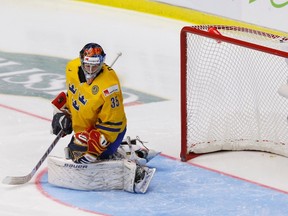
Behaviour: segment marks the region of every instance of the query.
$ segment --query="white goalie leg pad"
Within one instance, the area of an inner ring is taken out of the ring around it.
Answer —
[[[124,160],[124,190],[130,192],[134,193],[135,178],[137,166],[135,162],[126,160]]]
[[[124,164],[123,160],[115,160],[103,161],[95,163],[89,164],[77,164],[70,160],[63,158],[52,156],[48,157],[48,182],[53,185],[66,188],[80,190],[123,190],[124,168]]]
[[[278,90],[278,93],[279,95],[284,97],[288,99],[288,84],[284,84],[281,86],[280,87]]]
[[[77,164],[70,160],[63,158],[52,156],[48,156],[48,182],[53,185],[65,188],[79,190],[124,190],[128,192],[145,193],[147,190],[154,173],[156,169],[137,165],[135,162],[126,159],[101,161],[89,164]],[[136,177],[137,182],[134,181]]]
[[[156,170],[155,168],[149,168],[145,166],[141,166],[135,163],[134,161],[124,160],[124,190],[129,192],[142,193],[146,193],[154,174]],[[137,179],[137,182],[135,182],[135,179]]]
[[[156,170],[156,168],[149,168],[145,166],[138,166],[136,172],[136,176],[138,171],[138,174],[141,173],[141,178],[136,181],[135,184],[134,191],[137,193],[146,193],[147,190],[153,177]]]

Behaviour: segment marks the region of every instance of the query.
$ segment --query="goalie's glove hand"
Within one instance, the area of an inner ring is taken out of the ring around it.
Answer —
[[[107,148],[107,147],[110,143],[106,140],[105,136],[98,131],[94,129],[93,129],[89,132],[86,131],[75,133],[74,138],[74,144],[80,146],[86,146],[86,152],[85,152],[79,157],[75,157],[71,159],[76,163],[91,163],[96,161],[99,155],[100,156]]]
[[[62,129],[65,134],[71,134],[72,132],[72,122],[71,118],[63,113],[57,113],[53,116],[52,125],[52,130],[53,134],[57,135],[60,131]]]

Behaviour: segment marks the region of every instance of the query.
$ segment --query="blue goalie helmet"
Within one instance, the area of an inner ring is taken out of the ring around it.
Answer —
[[[100,72],[102,67],[104,63],[106,54],[105,53],[101,46],[95,43],[89,43],[85,45],[80,52],[80,57],[82,70],[83,70],[87,79],[93,78],[94,77]]]

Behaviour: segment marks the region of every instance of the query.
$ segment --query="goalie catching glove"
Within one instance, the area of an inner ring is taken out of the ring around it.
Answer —
[[[107,147],[110,143],[106,140],[105,136],[98,131],[94,129],[92,129],[92,130],[88,132],[86,131],[75,133],[73,138],[73,142],[69,144],[69,154],[72,160],[76,163],[92,163],[96,161],[98,156],[99,156],[105,151]]]

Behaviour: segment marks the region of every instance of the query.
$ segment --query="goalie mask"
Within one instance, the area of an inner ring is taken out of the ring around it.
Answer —
[[[86,79],[87,80],[94,79],[101,70],[102,67],[105,60],[106,53],[105,55],[104,51],[101,46],[95,43],[89,43],[85,45],[80,52],[81,67],[84,72]]]

